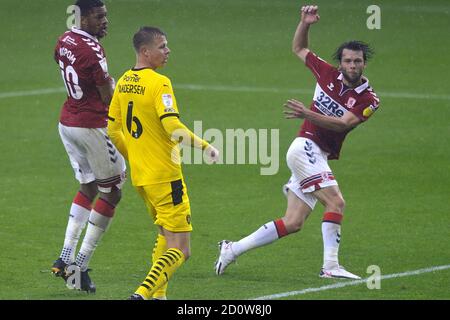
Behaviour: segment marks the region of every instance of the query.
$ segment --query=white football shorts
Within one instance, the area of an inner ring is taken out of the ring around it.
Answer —
[[[310,207],[314,209],[317,199],[311,192],[330,186],[338,185],[330,168],[327,161],[328,154],[320,149],[316,143],[309,139],[301,137],[297,137],[291,144],[286,156],[287,164],[292,174],[286,185],[284,185],[283,190],[286,194],[288,189],[294,193]]]
[[[106,193],[111,192],[111,188],[115,186],[120,189],[125,181],[126,177],[126,165],[123,157],[116,148],[107,135],[106,128],[89,128],[71,127],[65,126],[59,123],[58,129],[63,143],[75,173],[75,178],[82,184],[86,184],[95,181],[99,191]]]

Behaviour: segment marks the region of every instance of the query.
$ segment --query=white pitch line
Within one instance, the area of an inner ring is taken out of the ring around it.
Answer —
[[[259,92],[280,93],[303,94],[311,94],[313,89],[306,89],[302,88],[296,89],[292,88],[260,87],[238,86],[212,85],[184,84],[174,84],[175,89],[196,90],[200,91],[204,90],[219,91],[246,92]],[[438,94],[426,94],[402,92],[377,92],[377,93],[381,98],[386,97],[390,98],[409,99],[419,99],[442,100],[450,100],[450,95]]]
[[[4,98],[17,97],[30,96],[41,95],[57,93],[65,92],[66,90],[62,87],[58,88],[51,88],[41,89],[21,91],[4,92],[0,92],[0,99]]]
[[[241,86],[215,85],[186,84],[174,84],[175,90],[208,91],[236,92],[259,93],[278,93],[301,94],[312,94],[312,89],[297,88],[299,89],[291,88],[261,87]],[[402,92],[377,92],[381,98],[410,99],[446,100],[450,100],[450,95],[440,94],[426,94]],[[0,92],[0,99],[18,97],[52,94],[66,92],[62,86],[58,88],[50,88],[31,90],[18,91],[4,92]]]
[[[215,85],[209,85],[187,84],[175,84],[174,87],[175,89],[199,91],[206,91],[208,90],[213,91],[236,92],[250,92],[248,93],[254,92],[259,93],[257,92],[264,93],[284,93],[311,94],[312,90],[310,89],[292,89],[286,88],[264,87],[237,86]]]
[[[308,293],[324,291],[350,286],[353,286],[365,283],[367,282],[368,278],[365,279],[357,280],[341,282],[333,284],[320,287],[303,289],[301,290],[281,293],[263,296],[255,298],[251,298],[250,300],[269,300],[287,297],[292,296],[303,295]],[[381,280],[404,277],[423,274],[426,273],[445,270],[450,269],[450,265],[445,265],[441,266],[437,266],[417,270],[409,271],[381,276],[380,279]]]

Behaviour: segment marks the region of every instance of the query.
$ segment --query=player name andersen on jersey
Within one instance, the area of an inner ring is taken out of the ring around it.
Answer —
[[[130,93],[144,95],[145,93],[146,87],[144,86],[139,85],[135,84],[118,84],[118,89],[120,93]]]

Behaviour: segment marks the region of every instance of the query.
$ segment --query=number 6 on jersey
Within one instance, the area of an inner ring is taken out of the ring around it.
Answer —
[[[128,132],[132,135],[133,138],[137,139],[141,136],[143,132],[143,128],[141,123],[139,119],[135,116],[132,115],[133,107],[133,101],[129,101],[128,106],[126,123]],[[132,125],[133,121],[135,123],[136,127],[136,131],[133,130]]]

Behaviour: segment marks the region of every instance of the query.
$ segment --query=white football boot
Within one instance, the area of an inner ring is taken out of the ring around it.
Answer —
[[[237,256],[232,252],[231,248],[232,242],[228,240],[223,240],[218,243],[219,249],[219,256],[215,263],[215,272],[218,276],[219,275],[223,274],[228,265],[236,260]]]
[[[338,268],[330,269],[326,269],[322,268],[319,274],[320,278],[335,278],[354,279],[360,279],[362,278],[345,270],[344,267],[340,266]]]

